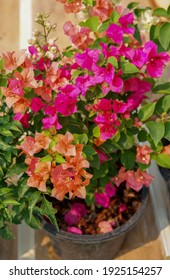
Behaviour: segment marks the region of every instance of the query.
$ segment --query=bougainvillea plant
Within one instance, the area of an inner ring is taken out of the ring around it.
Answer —
[[[153,11],[149,8],[144,9],[134,2],[125,7],[108,0],[77,0],[67,1],[62,1],[66,13],[79,14],[80,20],[76,25],[69,21],[64,24],[64,34],[70,38],[71,45],[60,51],[57,40],[50,37],[56,26],[49,23],[47,14],[38,14],[36,21],[43,29],[34,33],[27,50],[13,51],[4,51],[1,56],[0,65],[1,105],[0,112],[0,158],[1,162],[0,171],[0,234],[6,238],[11,238],[10,224],[19,224],[24,220],[30,227],[38,228],[42,225],[38,216],[43,217],[58,228],[78,234],[92,234],[109,232],[126,221],[134,212],[139,204],[138,196],[143,186],[149,187],[153,179],[153,175],[148,173],[148,169],[153,159],[161,166],[170,167],[170,146],[163,147],[162,138],[170,139],[170,82],[161,84],[164,68],[170,60],[168,52],[170,45],[170,8],[166,10],[158,8]]]

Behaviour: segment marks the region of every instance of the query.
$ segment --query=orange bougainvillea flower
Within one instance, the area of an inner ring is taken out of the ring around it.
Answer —
[[[33,187],[38,189],[43,192],[47,191],[46,190],[46,182],[49,178],[50,176],[51,166],[51,162],[40,162],[40,161],[36,163],[34,162],[32,162],[33,165],[31,169],[31,166],[27,173],[29,173],[29,177],[30,176],[27,181],[27,185],[30,187]],[[33,170],[35,166],[35,169],[31,175],[32,168]]]
[[[150,153],[154,151],[149,147],[147,145],[143,145],[143,146],[138,145],[137,148],[136,160],[141,163],[144,164],[149,164],[150,162]]]
[[[13,107],[14,113],[25,113],[26,110],[29,106],[31,102],[30,100],[19,95],[12,92],[12,90],[8,88],[2,87],[1,89],[3,94],[6,98],[6,100],[5,101],[8,107],[9,108]]]
[[[21,72],[22,73],[18,72],[14,73],[14,77],[18,79],[19,80],[21,80],[23,88],[24,87],[36,88],[37,87],[37,83],[34,77],[34,72],[32,68],[27,68],[25,69]]]
[[[22,150],[22,153],[24,153],[29,156],[33,156],[36,152],[37,153],[43,149],[48,149],[49,146],[51,141],[50,138],[49,138],[42,133],[36,133],[34,138],[30,136],[26,136],[20,146],[17,146],[17,148]]]
[[[2,56],[4,60],[4,69],[8,71],[12,71],[18,68],[25,60],[27,56],[26,51],[27,50],[18,50],[20,51],[4,52],[3,51]]]
[[[74,141],[74,139],[73,135],[69,132],[65,132],[67,133],[65,135],[59,134],[57,135],[58,139],[58,143],[54,146],[52,150],[55,152],[56,151],[61,154],[65,156],[75,156],[76,154],[76,150],[75,145],[70,144]]]
[[[34,88],[34,93],[41,97],[44,101],[49,102],[51,101],[52,96],[52,92],[51,88],[46,86],[41,86],[43,87],[39,87],[35,89]]]
[[[170,145],[166,145],[168,146],[164,146],[162,150],[162,153],[164,153],[168,155],[170,155]]]
[[[9,108],[11,108],[18,100],[19,102],[20,96],[14,93],[8,88],[2,87],[1,89],[2,93],[6,98],[6,100],[5,100],[8,107]]]
[[[101,21],[103,21],[107,20],[110,16],[113,10],[113,8],[111,4],[108,0],[97,0],[95,5],[92,10],[92,15],[94,16],[98,16]]]
[[[85,198],[86,194],[85,186],[89,185],[90,179],[92,178],[92,174],[86,172],[84,168],[88,168],[89,166],[89,162],[83,158],[82,153],[82,151],[83,145],[79,144],[76,144],[76,156],[72,157],[73,156],[66,156],[66,162],[63,163],[53,169],[52,174],[52,180],[51,180],[54,186],[54,188],[52,191],[52,196],[59,200],[63,200],[65,195],[68,193],[70,199],[74,196],[80,197],[81,198]]]
[[[14,113],[25,113],[25,112],[29,107],[31,102],[32,101],[28,99],[23,97],[20,97],[18,101],[14,103],[13,108]]]

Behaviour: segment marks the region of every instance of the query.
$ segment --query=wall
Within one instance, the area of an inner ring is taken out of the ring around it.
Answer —
[[[26,2],[28,3],[28,0],[0,0],[0,52],[7,50],[16,50],[20,48],[19,35],[21,25],[19,23],[21,15],[20,14],[20,4]],[[32,19],[35,19],[37,12],[43,12],[43,11],[51,13],[50,21],[57,24],[57,31],[56,35],[58,38],[58,44],[65,46],[68,42],[67,36],[61,36],[62,32],[62,28],[65,21],[71,19],[71,15],[66,15],[63,9],[63,5],[55,0],[32,0]],[[165,1],[157,0],[138,0],[142,6],[148,6],[157,7],[155,5],[168,6],[170,0],[163,0]],[[26,9],[25,14],[26,15],[22,14],[23,17],[22,20],[27,21],[27,15],[28,11]],[[122,3],[126,4],[133,1],[129,0],[123,0]],[[33,29],[37,28],[36,24],[32,21]],[[26,33],[25,37],[29,39],[31,35]]]

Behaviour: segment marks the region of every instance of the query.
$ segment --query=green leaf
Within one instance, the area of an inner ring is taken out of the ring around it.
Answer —
[[[134,167],[135,163],[136,155],[133,151],[129,150],[126,151],[121,154],[121,162],[126,168],[127,169],[132,169]]]
[[[157,94],[170,94],[170,82],[168,82],[160,85],[158,85],[153,88],[153,92]]]
[[[146,120],[152,116],[154,112],[156,104],[155,102],[151,102],[153,103],[149,103],[143,106],[142,107],[139,112],[138,115],[138,116],[141,121],[145,121]]]
[[[99,18],[96,16],[90,18],[84,22],[80,22],[80,26],[84,26],[87,27],[93,31],[96,32],[98,28],[99,22]]]
[[[168,15],[167,12],[164,8],[160,7],[159,7],[155,9],[154,10],[152,15],[155,16],[166,17],[167,19]]]
[[[142,41],[139,29],[137,24],[133,26],[135,27],[134,37],[141,45],[142,43]]]
[[[116,22],[117,24],[120,17],[120,14],[115,11],[114,10],[111,14],[110,18],[112,22],[116,24]]]
[[[134,136],[130,136],[126,134],[127,135],[125,135],[120,139],[119,143],[122,145],[123,145],[124,148],[128,150],[129,149],[133,147],[135,140],[134,141]],[[123,143],[120,142],[124,141],[123,142]]]
[[[146,122],[146,127],[148,128],[150,135],[156,147],[162,138],[163,138],[165,130],[164,124],[161,119],[160,121],[156,122],[157,121],[151,121],[147,123]]]
[[[6,87],[8,82],[7,83],[7,79],[5,78],[0,78],[0,86],[2,87]]]
[[[84,0],[85,3],[90,6],[93,6],[93,0]]]
[[[152,158],[156,161],[158,165],[166,168],[170,168],[170,156],[166,154],[162,153],[162,154],[152,156]]]
[[[137,7],[140,3],[138,2],[132,2],[128,4],[127,7],[130,11],[131,10]]]
[[[165,96],[162,103],[162,107],[164,111],[164,112],[168,112],[170,108],[170,95],[166,96]]]
[[[4,175],[4,173],[2,167],[0,165],[0,179],[2,179]],[[1,193],[0,191],[0,196],[1,194]],[[0,189],[1,190],[1,187]]]
[[[13,199],[5,199],[3,202],[4,205],[18,205],[21,204],[17,201]]]
[[[37,217],[33,215],[32,214],[30,218],[28,215],[28,213],[25,213],[24,218],[25,221],[28,225],[34,229],[40,229],[42,228],[41,223],[38,217]]]
[[[83,151],[86,155],[87,157],[90,156],[97,154],[96,153],[95,149],[90,145],[85,145],[83,149]]]
[[[56,163],[62,164],[61,163],[65,162],[65,160],[62,156],[57,153],[55,153],[55,159]]]
[[[162,46],[165,50],[169,50],[170,44],[170,23],[168,22],[167,22],[163,24],[160,29],[159,34],[159,40]]]
[[[0,58],[0,70],[3,70],[4,68],[4,62],[3,58]]]
[[[95,128],[94,126],[93,132],[93,136],[97,138],[100,137],[100,129],[97,125]]]
[[[0,237],[1,235],[4,239],[9,240],[14,238],[14,236],[9,227],[9,225],[5,224],[4,225],[1,229],[0,227]]]
[[[150,29],[150,38],[153,42],[155,39],[158,39],[160,28],[162,26],[158,25],[152,25]]]
[[[87,159],[90,161],[90,166],[95,168],[98,169],[100,168],[100,162],[98,154],[95,154],[94,157],[93,155],[91,159]]]
[[[111,56],[107,59],[107,63],[113,64],[112,65],[116,68],[118,68],[118,63],[117,59],[113,56]]]
[[[147,132],[145,130],[141,130],[140,132],[139,130],[138,137],[139,142],[143,142],[147,141]]]
[[[40,159],[40,162],[50,162],[54,159],[53,158],[52,156],[48,154],[48,155],[45,156]]]
[[[102,24],[98,30],[98,32],[102,32],[107,30],[110,24],[110,23],[111,22],[107,21],[103,23]]]
[[[6,174],[5,177],[5,178],[10,177],[15,175],[19,175],[26,171],[28,167],[25,163],[20,163],[13,165],[8,169]]]
[[[3,139],[0,139],[0,150],[4,151],[8,151],[11,150],[11,146],[6,143],[1,140]]]
[[[40,197],[41,193],[40,191],[33,191],[35,192],[31,192],[31,194],[28,200],[27,218],[27,222],[31,221],[34,208],[38,201]]]
[[[54,225],[57,230],[58,230],[58,226],[55,215],[57,211],[56,208],[55,210],[51,202],[49,202],[44,196],[42,201],[41,208],[41,212],[42,210],[41,214],[47,216],[50,220],[53,225]]]
[[[0,134],[6,136],[6,137],[10,136],[13,137],[13,135],[11,131],[3,127],[0,127]]]
[[[105,177],[108,173],[109,169],[108,168],[108,164],[109,163],[106,162],[102,163],[102,164],[99,169],[95,169],[93,173],[94,179],[97,179]]]
[[[74,137],[75,141],[79,143],[80,144],[84,144],[85,146],[88,142],[88,138],[87,134],[83,133],[84,134],[74,134]]]
[[[170,4],[167,9],[167,12],[170,17]]]
[[[0,191],[0,196],[3,196],[9,193],[10,191],[11,193],[11,188],[6,188],[8,187],[2,188],[1,186]]]
[[[164,137],[168,140],[170,141],[170,122],[167,122],[163,125],[165,125],[165,133]]]
[[[122,63],[122,70],[124,74],[131,74],[139,72],[139,70],[136,66],[131,63]]]

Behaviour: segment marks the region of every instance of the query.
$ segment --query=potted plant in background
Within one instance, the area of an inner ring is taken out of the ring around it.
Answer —
[[[34,33],[28,49],[15,52],[3,52],[0,64],[1,76],[0,155],[1,159],[0,176],[1,183],[0,194],[0,234],[6,239],[12,238],[9,224],[20,224],[23,220],[34,229],[44,226],[56,240],[56,247],[61,258],[68,259],[112,259],[119,249],[126,233],[137,221],[143,212],[147,201],[147,190],[154,177],[146,172],[153,158],[161,166],[170,167],[169,155],[163,147],[162,138],[169,138],[169,91],[168,84],[159,84],[163,69],[170,59],[168,54],[169,44],[169,25],[170,9],[164,11],[157,9],[153,13],[151,32],[151,40],[146,37],[146,32],[140,32],[139,25],[151,10],[140,8],[137,2],[130,3],[126,8],[108,1],[78,1],[64,1],[65,12],[79,14],[81,21],[75,26],[69,21],[64,24],[64,33],[70,37],[72,45],[60,51],[56,40],[48,37],[56,27],[48,22],[49,14],[38,14],[36,21],[43,29]],[[152,25],[161,17],[160,25]]]

